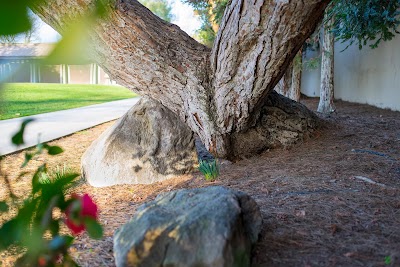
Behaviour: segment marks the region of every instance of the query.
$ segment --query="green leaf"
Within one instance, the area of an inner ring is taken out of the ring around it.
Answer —
[[[4,201],[0,202],[0,212],[6,212],[10,209],[9,208],[8,204]]]
[[[62,153],[64,151],[61,147],[57,146],[47,146],[46,149],[48,150],[48,154],[51,155],[56,155]]]
[[[52,51],[48,57],[46,57],[42,63],[47,65],[54,64],[87,64],[91,62],[91,59],[87,57],[90,54],[88,49],[88,39],[89,33],[94,24],[95,21],[92,16],[87,16],[70,23],[66,30],[63,34],[63,38],[59,41]]]
[[[63,236],[64,238],[66,247],[70,247],[72,244],[74,240],[74,237],[70,236]]]
[[[80,177],[80,174],[76,173],[66,173],[68,174],[64,174],[60,180],[62,180],[62,184],[65,186],[70,184],[74,182],[79,175]]]
[[[52,235],[53,236],[54,236],[58,235],[60,227],[59,226],[59,222],[56,220],[52,220],[49,226],[50,231]]]
[[[33,158],[34,154],[33,154],[26,152],[25,155],[25,159],[22,165],[21,164],[21,168],[24,168],[26,165],[27,167],[27,165],[32,158]]]
[[[100,18],[105,19],[108,14],[107,5],[111,2],[108,0],[96,0],[95,3],[96,10],[95,11],[95,16],[99,17]]]
[[[33,119],[25,119],[22,123],[19,130],[18,131],[12,138],[12,143],[17,146],[20,145],[24,144],[24,140],[23,137],[26,126],[33,121],[35,120]]]
[[[53,180],[53,189],[55,189],[59,190],[65,194],[65,192],[71,188],[76,187],[77,185],[77,177],[79,177],[79,174],[77,173],[65,173],[63,174],[57,175]]]
[[[5,223],[4,223],[0,229],[0,237],[1,235],[0,242],[0,251],[7,249],[10,245],[20,242],[22,234],[22,229],[18,220],[17,219],[13,219],[9,221]]]
[[[362,0],[349,1],[339,0],[333,0],[327,9],[327,19],[325,19],[325,23],[329,20],[333,19],[333,23],[329,25],[337,40],[341,40],[343,42],[348,41],[351,43],[357,42],[359,49],[361,49],[368,44],[372,48],[376,48],[383,41],[389,41],[398,33],[397,29],[400,22],[399,16],[400,0],[392,1],[370,0],[366,1]],[[345,49],[349,47],[348,45]]]
[[[219,175],[219,168],[217,160],[208,161],[204,160],[200,160],[199,163],[199,168],[200,172],[202,172],[205,177],[207,181],[212,181],[216,179]]]
[[[37,255],[42,251],[46,244],[47,243],[45,239],[43,239],[44,229],[41,228],[38,224],[34,223],[31,226],[27,225],[27,230],[21,238],[22,238],[22,242],[20,247],[24,247],[28,250],[26,254],[32,256]],[[28,257],[28,262],[26,263],[32,263],[32,257],[30,260]],[[26,264],[24,265],[21,266],[31,266]]]
[[[87,11],[82,17],[76,18],[72,21],[65,23],[67,26],[63,33],[63,37],[54,48],[48,57],[44,60],[43,64],[87,64],[93,62],[93,60],[87,56],[90,55],[89,39],[88,37],[92,31],[92,29],[98,22],[99,18],[104,20],[109,15],[109,11],[112,6],[112,1],[108,0],[94,0],[94,8]]]
[[[60,195],[48,196],[47,195],[45,199],[42,193],[42,200],[45,200],[45,202],[41,202],[38,208],[39,210],[37,214],[38,215],[40,216],[41,223],[41,227],[44,229],[48,229],[53,221],[52,214],[55,207],[57,207],[60,197]]]
[[[102,238],[103,234],[103,230],[101,225],[94,219],[87,217],[84,219],[84,223],[86,227],[86,229],[90,237],[94,239],[98,239]]]
[[[0,1],[0,35],[15,35],[24,32],[28,31],[31,27],[31,22],[28,13],[28,1],[21,0],[19,1]]]
[[[44,165],[39,166],[32,178],[32,193],[34,194],[39,191],[42,184],[41,185],[40,180],[41,174],[46,172],[47,170],[46,164],[42,164]]]

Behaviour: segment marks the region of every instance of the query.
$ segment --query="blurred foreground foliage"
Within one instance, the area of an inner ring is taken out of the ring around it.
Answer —
[[[0,252],[9,249],[21,255],[16,262],[14,266],[78,266],[69,254],[68,249],[72,244],[74,240],[73,236],[61,233],[60,229],[64,224],[76,235],[86,230],[91,238],[101,238],[103,234],[102,226],[97,222],[97,206],[87,194],[81,196],[69,194],[69,190],[77,185],[79,174],[66,171],[49,174],[46,164],[39,166],[32,176],[31,183],[31,191],[25,198],[17,196],[13,191],[13,183],[28,173],[21,171],[14,181],[1,169],[3,156],[0,156],[0,177],[7,190],[6,198],[0,201],[0,213],[3,218],[12,218],[0,224]],[[71,23],[71,27],[63,33],[63,38],[45,61],[46,65],[51,63],[72,60],[76,63],[76,59],[81,57],[84,51],[86,34],[88,29],[93,26],[97,19],[106,18],[108,1],[97,0],[84,16]],[[29,14],[29,9],[45,4],[45,0],[23,0],[19,1],[0,1],[0,36],[14,36],[31,30],[32,24]],[[45,152],[52,156],[63,152],[62,148],[43,143],[39,143],[33,151],[25,152],[25,160],[21,167],[25,167],[35,157]],[[12,143],[17,146],[23,145],[25,128],[33,120],[25,120],[18,131],[12,138]]]
[[[184,0],[182,1],[192,6],[195,12],[200,18],[202,22],[201,28],[196,32],[196,37],[199,41],[208,46],[212,47],[214,41],[219,29],[219,26],[222,20],[226,7],[229,2],[228,0]]]
[[[91,238],[101,238],[103,233],[102,227],[97,221],[97,207],[88,195],[80,196],[70,194],[70,190],[78,184],[79,174],[71,172],[66,169],[48,172],[46,163],[40,165],[34,173],[31,180],[31,191],[26,198],[19,197],[14,193],[12,183],[22,178],[28,172],[20,172],[16,180],[11,180],[7,173],[2,170],[1,166],[3,157],[0,157],[0,177],[7,188],[8,195],[5,199],[0,201],[0,215],[12,218],[0,225],[0,252],[5,250],[12,249],[17,253],[21,254],[14,266],[78,266],[69,254],[68,249],[74,241],[74,237],[60,232],[62,225],[66,225],[75,236],[86,230]],[[25,152],[25,160],[20,168],[27,166],[30,161],[46,151],[50,155],[56,155],[63,153],[63,149],[57,146],[51,146],[45,143],[39,143],[34,150]],[[34,121],[28,118],[22,123],[20,128],[12,138],[13,145],[19,146],[24,144],[24,132],[27,125]]]
[[[171,22],[174,17],[171,12],[172,8],[170,4],[167,0],[139,0],[140,3],[145,6],[156,15],[162,19],[168,22]]]

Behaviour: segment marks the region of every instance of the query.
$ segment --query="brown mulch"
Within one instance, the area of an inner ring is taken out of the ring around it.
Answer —
[[[327,126],[310,139],[293,147],[267,151],[260,155],[231,164],[224,162],[221,169],[221,175],[215,183],[206,182],[198,172],[151,185],[121,185],[105,188],[94,188],[83,183],[76,191],[90,193],[101,208],[100,220],[105,229],[105,237],[100,241],[91,240],[85,235],[79,236],[72,248],[72,253],[81,266],[114,266],[112,250],[112,235],[116,228],[125,223],[132,215],[140,204],[155,197],[158,193],[177,189],[221,185],[241,190],[251,195],[260,206],[263,218],[263,225],[260,239],[253,251],[253,266],[400,266],[400,113],[364,105],[337,101],[337,113],[325,118]],[[51,168],[65,165],[79,172],[81,156],[92,141],[113,123],[107,123],[52,142],[67,150],[61,155],[49,158],[42,156],[30,165],[30,171],[46,160]],[[17,153],[6,157],[2,167],[15,176],[23,159],[23,153]],[[30,176],[14,183],[15,192],[22,195],[29,191]],[[0,257],[3,266],[11,266],[16,257],[4,252]],[[317,105],[317,99],[302,99],[304,103],[314,111]],[[0,200],[6,196],[3,183],[0,187]],[[375,184],[359,179],[360,175],[380,184]]]

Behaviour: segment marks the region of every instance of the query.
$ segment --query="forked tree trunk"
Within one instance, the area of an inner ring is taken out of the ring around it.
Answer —
[[[335,111],[334,98],[334,37],[333,33],[329,31],[325,26],[324,28],[322,49],[321,68],[321,80],[320,95],[320,99],[317,111],[321,113],[329,114]]]
[[[92,46],[91,56],[118,83],[142,95],[146,95],[160,102],[174,113],[194,131],[198,134],[208,150],[223,158],[237,158],[232,145],[240,141],[240,133],[247,132],[259,116],[268,94],[273,90],[304,41],[314,30],[330,0],[286,1],[232,0],[226,10],[215,42],[211,51],[191,38],[177,26],[163,21],[135,0],[115,0],[109,7],[109,18],[93,27],[88,34]],[[63,1],[48,1],[38,6],[33,6],[33,11],[62,34],[65,29],[67,20],[81,15],[93,4],[93,0],[67,0]]]

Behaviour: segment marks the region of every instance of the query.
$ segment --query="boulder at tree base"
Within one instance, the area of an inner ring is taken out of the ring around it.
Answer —
[[[148,184],[167,179],[193,171],[197,164],[197,154],[194,141],[194,134],[177,116],[158,102],[148,98],[143,98],[111,127],[104,132],[98,139],[94,141],[82,157],[82,176],[93,186],[109,186],[119,184]]]

